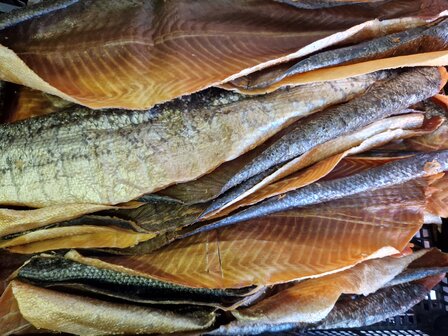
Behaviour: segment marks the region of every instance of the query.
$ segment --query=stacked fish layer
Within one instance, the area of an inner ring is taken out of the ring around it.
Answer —
[[[0,126],[0,282],[0,335],[59,332],[79,335],[166,334],[250,335],[289,330],[329,329],[363,327],[403,313],[425,298],[448,272],[448,255],[437,249],[422,249],[409,242],[425,223],[438,225],[448,214],[448,100],[443,91],[448,78],[448,1],[319,0],[248,1],[122,1],[62,0],[38,3],[0,17],[0,103],[3,122]]]

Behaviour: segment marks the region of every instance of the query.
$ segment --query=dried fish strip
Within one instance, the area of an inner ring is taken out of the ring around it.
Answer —
[[[2,153],[0,160],[0,204],[40,207],[61,204],[115,204],[125,202],[175,183],[192,180],[212,170],[225,161],[234,159],[270,137],[299,118],[321,110],[328,106],[345,101],[369,88],[375,81],[391,76],[388,71],[336,82],[305,86],[254,98],[220,90],[212,89],[187,97],[181,98],[146,111],[106,110],[96,111],[76,106],[57,113],[0,126],[0,149]],[[332,92],[322,99],[321,91]]]
[[[312,184],[303,188],[283,194],[279,196],[273,197],[234,214],[212,223],[204,225],[192,230],[187,235],[210,230],[274,213],[324,202],[341,198],[359,193],[365,191],[378,189],[403,183],[421,177],[435,175],[448,169],[448,151],[440,151],[416,155],[412,157],[387,163],[382,166],[373,168],[351,176],[324,182]]]
[[[411,105],[436,95],[446,82],[445,70],[437,70],[437,68],[415,68],[407,71],[397,77],[379,85],[375,85],[365,94],[355,98],[344,104],[329,109],[311,117],[305,122],[301,123],[292,131],[276,142],[239,172],[225,185],[224,190],[231,188],[260,173],[276,165],[292,159],[302,154],[317,145],[332,139],[338,136],[352,132],[373,122],[391,115]]]

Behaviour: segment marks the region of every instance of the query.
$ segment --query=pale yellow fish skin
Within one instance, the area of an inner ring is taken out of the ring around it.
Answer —
[[[308,85],[277,92],[252,99],[230,92],[210,90],[165,104],[146,111],[130,111],[118,110],[92,111],[86,108],[77,107],[58,113],[0,126],[0,204],[40,207],[61,204],[116,204],[134,199],[144,194],[154,192],[172,184],[191,180],[205,174],[224,162],[236,158],[270,137],[299,118],[321,110],[328,106],[345,101],[364,91],[377,80],[389,76],[389,72],[382,72],[345,80]]]
[[[13,294],[18,303],[19,309],[23,317],[36,327],[49,330],[79,335],[141,334],[164,333],[169,333],[180,331],[200,330],[209,327],[214,321],[215,313],[203,313],[196,316],[175,313],[148,307],[141,307],[133,305],[107,302],[95,299],[62,293],[37,287],[15,280],[11,284]]]
[[[15,233],[34,229],[58,222],[74,219],[83,215],[103,210],[135,208],[143,204],[138,202],[129,202],[115,206],[92,204],[72,204],[52,205],[42,208],[21,210],[4,208],[0,208],[0,236],[3,236]]]

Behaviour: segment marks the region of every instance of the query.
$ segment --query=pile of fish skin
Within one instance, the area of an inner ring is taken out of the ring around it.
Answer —
[[[0,335],[63,333],[76,335],[163,334],[188,335],[246,335],[364,327],[404,313],[428,296],[448,273],[448,252],[413,245],[411,240],[425,224],[440,225],[448,215],[448,98],[445,92],[448,75],[448,0],[215,0],[110,0],[30,1],[28,6],[0,16]]]

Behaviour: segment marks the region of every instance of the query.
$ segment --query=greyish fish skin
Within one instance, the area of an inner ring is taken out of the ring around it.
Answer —
[[[27,21],[36,17],[51,13],[58,10],[63,9],[80,1],[78,0],[54,0],[50,1],[44,1],[40,3],[27,7],[23,9],[18,9],[11,12],[0,15],[0,30],[13,26],[22,22]]]
[[[317,145],[344,134],[354,131],[375,121],[389,116],[401,110],[435,95],[440,90],[441,76],[437,68],[432,67],[414,68],[380,85],[375,85],[365,94],[357,97],[346,103],[326,110],[321,113],[309,117],[298,123],[297,127],[273,144],[232,178],[228,182],[223,189],[225,191],[266,170],[275,165],[297,157]]]
[[[319,330],[326,329],[349,328],[354,328],[367,326],[384,320],[391,317],[404,313],[425,298],[429,291],[424,285],[417,283],[406,283],[381,289],[376,292],[367,296],[358,296],[355,300],[347,299],[340,299],[331,311],[321,322],[315,323],[290,323],[268,324],[262,323],[258,324],[252,323],[238,325],[224,326],[208,334],[211,335],[257,335],[261,333],[276,332],[291,330],[301,331],[311,329],[315,329]]]
[[[448,20],[446,19],[434,25],[430,26],[419,27],[381,37],[352,46],[342,48],[319,53],[309,57],[299,62],[287,70],[285,73],[268,83],[256,85],[254,88],[268,86],[285,78],[296,74],[331,66],[365,61],[389,57],[393,57],[415,53],[419,53],[445,50],[448,44]]]
[[[93,286],[90,288],[101,290],[105,293],[127,294],[123,297],[129,296],[132,299],[150,300],[156,302],[184,302],[192,301],[209,305],[220,305],[222,300],[232,301],[239,300],[255,288],[226,289],[191,288],[141,276],[131,275],[108,269],[102,269],[80,263],[61,257],[33,257],[30,261],[20,268],[17,275],[19,279],[41,286],[45,287],[71,285],[76,284],[80,285]]]
[[[231,92],[215,89],[210,89],[157,106],[146,111],[108,110],[90,110],[84,107],[74,106],[57,113],[0,126],[0,204],[40,207],[57,204],[85,203],[98,204],[115,204],[128,201],[163,188],[171,184],[193,180],[205,174],[224,162],[238,157],[300,118],[323,109],[331,105],[346,101],[363,92],[377,81],[389,77],[394,72],[381,72],[340,81],[309,85],[276,92],[259,97],[247,97]],[[331,93],[322,98],[321,92]]]
[[[427,277],[436,275],[448,272],[448,267],[424,267],[420,268],[411,268],[407,269],[383,286],[386,287],[393,286],[409,282],[422,279]]]
[[[354,328],[358,327],[367,326],[384,320],[390,317],[404,313],[412,307],[424,299],[430,290],[420,283],[413,283],[411,282],[381,289],[374,293],[367,296],[361,296],[354,300],[338,302],[332,310],[323,321],[317,324],[316,329]]]
[[[317,182],[299,189],[277,196],[268,199],[218,221],[206,224],[185,234],[187,236],[244,221],[291,209],[325,202],[364,192],[400,184],[421,177],[428,176],[428,163],[433,163],[431,170],[431,174],[435,174],[448,170],[448,150],[444,151],[434,152],[419,154],[409,158],[395,161],[349,176],[329,181]]]
[[[298,8],[307,9],[317,9],[333,7],[339,6],[359,4],[365,4],[365,1],[351,1],[331,0],[275,0],[278,2],[284,3]],[[375,2],[382,1],[384,0],[371,0],[368,2]]]

